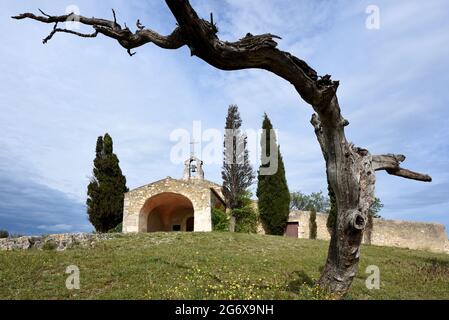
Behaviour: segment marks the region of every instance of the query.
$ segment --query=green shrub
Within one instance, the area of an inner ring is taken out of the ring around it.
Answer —
[[[119,223],[117,226],[109,230],[108,233],[122,233],[122,223]]]
[[[229,218],[225,211],[221,209],[217,208],[213,208],[212,211],[212,220],[213,230],[216,231],[229,231]]]
[[[5,230],[0,230],[0,239],[3,238],[8,238],[9,236],[9,232]]]
[[[256,211],[252,208],[244,208],[242,209],[235,209],[234,212],[236,219],[235,232],[242,233],[257,233],[258,217],[258,215]]]
[[[243,204],[242,208],[233,209],[232,213],[236,220],[235,232],[242,233],[257,233],[257,229],[259,218],[258,212],[255,209],[252,202],[250,193],[246,193],[242,198],[242,204]]]
[[[56,250],[57,246],[57,243],[53,240],[49,240],[45,242],[42,249],[48,251]]]

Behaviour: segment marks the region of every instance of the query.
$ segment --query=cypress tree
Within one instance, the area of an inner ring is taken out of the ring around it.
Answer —
[[[287,224],[290,210],[290,195],[285,174],[285,169],[283,159],[276,138],[271,121],[265,113],[262,128],[265,134],[265,139],[261,141],[262,161],[258,174],[258,182],[257,191],[259,214],[262,221],[266,229],[267,233],[274,235],[283,235]],[[275,168],[276,164],[269,161],[265,164],[264,155],[270,158],[271,152],[271,146],[277,147],[277,160],[277,170],[274,174],[266,175],[262,173],[268,168]]]
[[[128,191],[126,184],[126,179],[121,170],[119,165],[119,161],[117,157],[113,152],[113,141],[109,134],[105,134],[105,136],[97,138],[96,151],[96,156],[94,160],[93,176],[88,186],[87,194],[88,196],[86,203],[89,220],[95,228],[97,232],[107,232],[120,224],[122,220],[123,210],[124,193]]]
[[[316,239],[317,237],[317,231],[316,214],[317,214],[316,211],[315,207],[312,207],[310,211],[309,224],[309,238],[312,239]]]
[[[242,200],[248,189],[252,184],[254,179],[254,173],[249,161],[247,146],[247,137],[242,133],[241,128],[242,122],[237,105],[229,105],[228,112],[226,119],[224,142],[224,159],[222,172],[223,186],[223,193],[229,208],[232,209],[243,208]]]

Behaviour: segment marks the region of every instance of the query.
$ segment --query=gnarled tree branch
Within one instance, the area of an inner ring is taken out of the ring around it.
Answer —
[[[180,29],[176,28],[170,35],[166,36],[161,35],[149,29],[143,28],[139,20],[137,23],[138,29],[134,34],[127,27],[123,28],[117,23],[116,18],[115,11],[113,11],[114,21],[96,18],[89,18],[79,15],[73,13],[59,16],[52,16],[41,12],[44,16],[38,16],[32,13],[24,13],[11,18],[21,20],[26,18],[50,24],[53,23],[55,24],[53,31],[42,41],[46,43],[58,32],[63,32],[68,33],[82,37],[96,37],[99,33],[116,40],[131,54],[129,50],[139,47],[148,43],[153,43],[157,46],[166,49],[178,49],[186,44],[181,35]],[[67,29],[63,29],[57,28],[58,24],[71,21],[75,21],[85,25],[91,26],[95,31],[91,34],[84,34]]]
[[[98,35],[98,31],[96,31],[90,34],[85,34],[81,33],[68,29],[62,29],[57,27],[59,23],[55,23],[54,27],[51,33],[44,39],[43,38],[43,43],[45,44],[50,40],[51,40],[54,35],[59,32],[72,34],[80,37],[89,38],[93,38],[97,36]]]
[[[432,178],[429,175],[415,172],[400,167],[400,163],[402,163],[407,158],[403,155],[386,154],[388,155],[377,155],[372,157],[373,165],[374,170],[378,171],[385,170],[388,174],[410,179],[426,182],[431,182]]]

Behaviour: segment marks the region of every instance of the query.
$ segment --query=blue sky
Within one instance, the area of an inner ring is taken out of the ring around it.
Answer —
[[[84,39],[58,33],[46,46],[41,41],[51,31],[51,26],[29,21],[15,21],[8,17],[21,12],[42,10],[55,14],[63,13],[69,5],[76,5],[84,15],[111,18],[111,8],[115,8],[119,21],[133,27],[138,18],[147,26],[163,33],[169,33],[176,23],[164,1],[95,1],[6,0],[0,2],[0,21],[2,48],[0,52],[0,129],[0,229],[29,234],[91,230],[84,207],[86,189],[91,173],[96,137],[107,132],[111,134],[129,187],[133,188],[167,176],[181,177],[183,166],[170,162],[170,151],[175,143],[168,138],[175,129],[191,130],[193,121],[201,121],[203,128],[222,129],[228,104],[239,104],[245,128],[260,128],[263,113],[267,112],[277,128],[291,191],[311,192],[326,188],[324,162],[309,120],[312,112],[288,83],[264,71],[254,70],[222,72],[189,55],[188,48],[168,52],[151,45],[140,48],[132,59],[115,41],[103,37]],[[250,32],[254,34],[269,32],[282,36],[279,47],[305,60],[321,74],[330,74],[341,82],[339,98],[343,113],[351,124],[347,129],[347,139],[375,153],[401,153],[407,156],[405,167],[430,174],[434,180],[431,184],[415,182],[379,173],[376,192],[386,206],[381,213],[385,218],[407,220],[439,222],[449,227],[449,92],[449,4],[446,0],[344,1],[253,0],[243,1],[233,0],[219,1],[191,0],[200,16],[207,17],[211,11],[220,30],[219,36],[226,40],[235,40]],[[380,7],[380,30],[367,30],[365,8],[371,4]],[[210,164],[205,167],[206,178],[220,182],[220,165]]]

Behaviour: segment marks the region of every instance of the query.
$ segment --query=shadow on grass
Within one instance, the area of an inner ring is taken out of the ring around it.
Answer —
[[[315,284],[314,280],[303,271],[299,271],[294,271],[292,274],[292,280],[288,283],[287,290],[294,293],[298,293],[304,286],[305,285],[309,287],[311,287],[315,286]]]
[[[293,279],[287,284],[287,291],[296,295],[296,297],[302,300],[333,300],[338,298],[338,297],[320,288],[317,282],[308,275],[303,271],[296,271],[291,274]]]
[[[150,257],[149,260],[150,262],[163,264],[171,266],[176,268],[190,270],[188,269],[192,269],[191,267],[175,262],[169,261],[165,259],[158,257]]]
[[[187,270],[193,274],[196,272],[194,267],[193,266],[189,266],[179,263],[167,260],[160,257],[151,257],[149,260],[154,263],[158,263],[173,267],[175,268]],[[220,283],[224,281],[215,275],[207,272],[203,272],[201,273],[211,278]]]
[[[428,258],[422,260],[426,263],[423,265],[418,267],[418,271],[422,274],[426,275],[426,278],[428,278],[428,280],[435,280],[439,279],[444,280],[449,280],[449,261],[443,260],[436,258]]]
[[[443,268],[448,268],[449,270],[449,260],[443,260],[439,258],[427,258],[422,260],[424,260],[424,262],[431,264],[431,265],[436,266]]]

